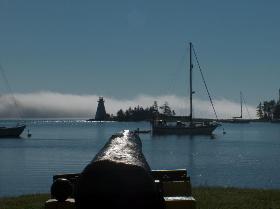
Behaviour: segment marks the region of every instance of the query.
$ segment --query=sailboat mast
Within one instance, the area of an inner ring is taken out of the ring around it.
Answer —
[[[190,97],[190,122],[192,125],[192,119],[193,121],[192,114],[193,110],[192,109],[192,96],[193,92],[192,87],[192,71],[193,67],[192,60],[192,44],[190,41],[189,45],[190,63],[190,73],[189,77],[190,81],[189,84],[190,82],[190,89],[189,87],[190,91],[189,93]]]
[[[240,96],[241,110],[241,114],[240,118],[242,118],[243,108],[242,103],[243,97],[242,96],[242,92],[240,90]]]

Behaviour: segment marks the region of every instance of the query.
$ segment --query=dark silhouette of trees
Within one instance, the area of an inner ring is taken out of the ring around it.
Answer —
[[[145,108],[142,108],[144,107],[138,105],[138,106],[133,108],[129,107],[128,109],[124,111],[121,109],[118,111],[115,119],[119,121],[145,121],[151,120],[155,117],[162,116],[171,116],[175,115],[175,111],[171,109],[167,102],[165,102],[162,106],[158,107],[158,105],[157,101],[154,101],[153,105],[149,107]]]
[[[167,102],[166,102],[161,106],[160,107],[161,111],[162,109],[162,114],[166,116],[172,116],[173,114],[173,113]]]
[[[267,120],[280,119],[280,101],[276,102],[274,101],[276,100],[272,100],[268,101],[264,101],[262,104],[261,101],[257,107],[257,116],[260,118],[258,119]]]
[[[152,107],[154,112],[159,113],[159,111],[157,101],[154,101],[154,103]]]
[[[273,114],[273,118],[276,119],[280,119],[280,103],[278,102],[275,106],[275,108]]]
[[[123,110],[121,108],[117,113],[117,118],[120,118],[118,119],[123,120],[125,118],[125,114]]]
[[[257,107],[257,117],[261,119],[264,117],[263,111],[263,107],[261,101]]]

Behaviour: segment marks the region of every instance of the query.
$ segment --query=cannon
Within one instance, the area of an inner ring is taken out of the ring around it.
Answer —
[[[151,170],[142,152],[142,144],[137,132],[124,131],[113,135],[109,140],[88,165],[84,168],[82,172],[77,174],[67,174],[55,175],[53,178],[52,195],[53,199],[48,200],[45,205],[45,209],[62,208],[84,209],[97,208],[111,209],[120,208],[124,209],[129,208],[137,209],[150,208],[157,209],[188,208],[195,209],[195,200],[191,195],[191,187],[190,180],[185,169],[177,170]],[[72,184],[72,192],[69,191],[69,184]],[[66,199],[66,193],[70,198]]]
[[[125,132],[113,135],[110,139],[90,163],[85,168],[82,172],[77,182],[74,194],[77,209],[83,209],[92,208],[94,204],[99,205],[103,208],[132,208],[137,209],[150,208],[161,209],[164,205],[164,200],[157,188],[152,175],[151,174],[151,170],[142,152],[142,146],[141,141],[137,134],[127,131],[123,131]]]

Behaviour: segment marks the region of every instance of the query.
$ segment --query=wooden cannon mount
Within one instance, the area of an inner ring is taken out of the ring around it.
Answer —
[[[138,135],[133,132],[125,131],[124,132],[113,135],[100,151],[81,173],[75,174],[63,174],[53,176],[53,184],[51,188],[52,198],[45,203],[45,209],[52,209],[57,208],[66,209],[71,208],[75,209],[104,208],[141,209],[145,208],[164,209],[195,208],[195,200],[191,194],[191,187],[190,180],[185,169],[175,170],[151,170],[142,152],[142,144]]]

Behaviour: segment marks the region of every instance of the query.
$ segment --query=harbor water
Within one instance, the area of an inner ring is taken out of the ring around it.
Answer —
[[[143,152],[152,169],[177,169],[186,168],[193,186],[215,186],[249,188],[269,188],[280,189],[280,124],[264,123],[249,123],[247,124],[225,124],[214,131],[214,136],[152,136],[148,134],[139,134],[143,144]],[[132,123],[122,122],[87,122],[83,120],[26,120],[27,128],[20,139],[0,139],[0,197],[36,193],[44,193],[49,192],[53,175],[65,173],[78,173],[87,165],[108,140],[111,135],[125,129],[134,130],[138,128],[143,131],[151,128],[149,123],[145,122]],[[1,125],[6,125],[10,123],[16,123],[16,121],[1,121]],[[32,138],[27,138],[27,129],[31,130]],[[223,135],[223,128],[227,132]]]

